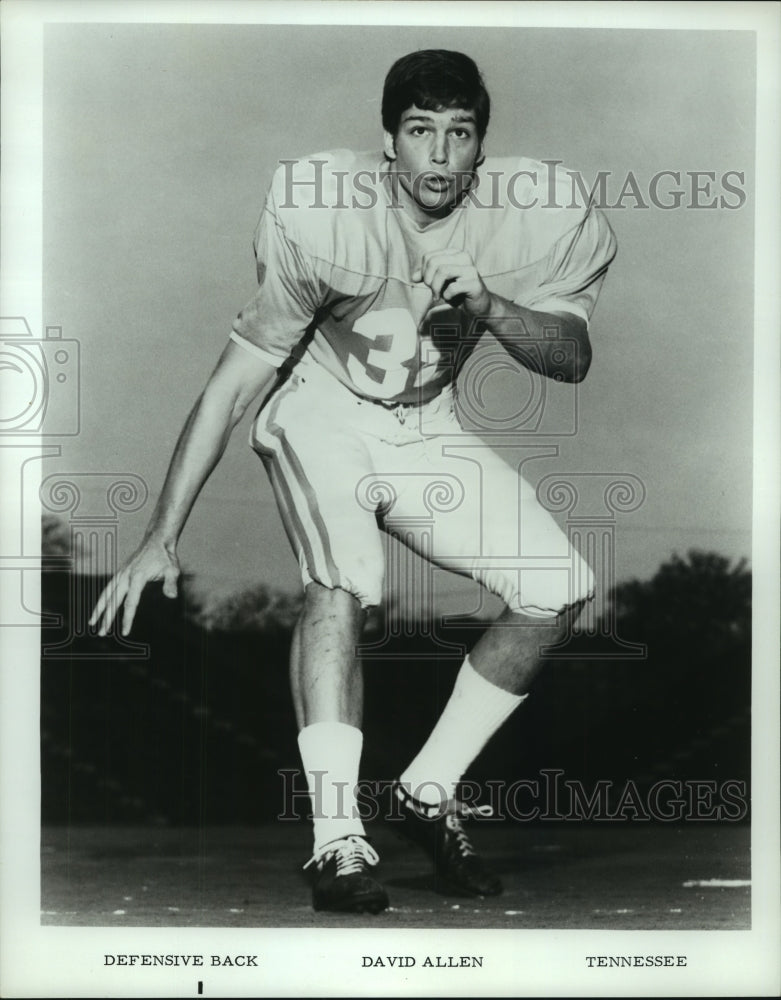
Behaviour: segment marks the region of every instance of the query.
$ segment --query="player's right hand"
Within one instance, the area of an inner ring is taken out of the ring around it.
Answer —
[[[130,632],[142,591],[148,582],[163,580],[163,593],[170,598],[177,597],[177,582],[181,572],[176,555],[161,542],[153,539],[147,539],[108,583],[99,597],[89,621],[90,626],[98,625],[98,634],[105,637],[122,607],[122,621],[121,632],[124,637]]]

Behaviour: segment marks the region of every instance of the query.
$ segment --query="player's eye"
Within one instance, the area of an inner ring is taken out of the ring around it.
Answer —
[[[410,131],[413,136],[421,136],[426,134],[427,130],[424,126],[414,126]]]
[[[453,130],[452,134],[459,139],[467,139],[471,137],[471,132],[467,129],[462,128],[458,128]]]

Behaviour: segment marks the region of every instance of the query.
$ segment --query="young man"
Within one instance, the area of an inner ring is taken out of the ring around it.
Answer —
[[[316,909],[377,912],[388,905],[387,895],[370,871],[379,859],[366,838],[354,797],[361,751],[362,675],[355,653],[366,609],[380,602],[384,568],[379,526],[392,533],[425,511],[433,520],[423,556],[437,564],[472,577],[505,602],[505,611],[482,635],[459,672],[451,698],[426,744],[393,785],[404,827],[431,855],[439,884],[463,895],[498,894],[502,883],[478,858],[462,826],[470,808],[456,799],[456,786],[468,766],[524,697],[539,666],[539,647],[557,642],[593,593],[593,576],[523,478],[476,435],[463,431],[454,413],[458,373],[486,330],[510,356],[541,375],[575,383],[585,377],[591,358],[588,321],[616,244],[600,212],[575,197],[570,184],[533,161],[484,159],[490,101],[475,63],[460,53],[436,50],[411,53],[390,68],[383,92],[384,155],[330,152],[296,162],[283,161],[272,183],[255,238],[259,290],[237,319],[228,344],[182,432],[143,543],[102,593],[91,620],[105,633],[124,602],[122,631],[128,633],[145,583],[162,578],[166,595],[176,594],[176,544],[192,504],[251,400],[263,399],[250,439],[266,466],[305,585],[305,604],[291,644],[291,685],[314,814],[313,902]],[[455,499],[451,504],[431,503],[431,489],[444,483]],[[414,548],[424,544],[404,532],[404,542]]]

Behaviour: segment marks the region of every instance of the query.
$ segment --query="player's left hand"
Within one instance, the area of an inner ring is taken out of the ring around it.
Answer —
[[[472,316],[487,315],[491,302],[491,295],[478,272],[471,255],[467,251],[448,248],[423,255],[420,266],[412,275],[412,280],[424,282],[431,290],[435,299],[441,299],[453,305],[461,307]]]

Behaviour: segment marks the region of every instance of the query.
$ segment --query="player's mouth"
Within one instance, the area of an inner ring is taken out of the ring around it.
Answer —
[[[454,182],[454,178],[443,175],[432,174],[428,174],[423,176],[423,186],[434,193],[441,194],[449,191],[452,187]]]

